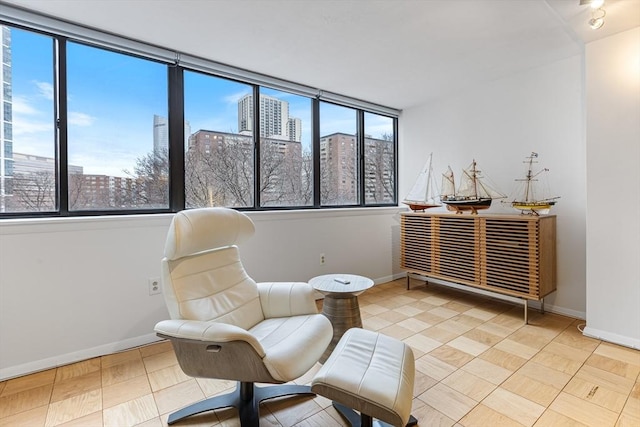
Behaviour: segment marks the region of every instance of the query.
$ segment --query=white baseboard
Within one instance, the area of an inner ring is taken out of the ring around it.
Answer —
[[[162,340],[156,334],[152,333],[141,336],[132,338],[116,342],[106,344],[96,347],[81,350],[74,352],[10,367],[0,369],[0,381],[2,381],[16,377],[65,365],[72,363],[122,351]]]
[[[635,349],[640,350],[640,339],[629,337],[624,336],[614,333],[593,328],[586,326],[583,331],[583,335],[592,338],[598,339],[612,343]]]
[[[545,303],[544,308],[545,308],[545,312],[549,312],[577,319],[584,320],[586,319],[586,312],[578,311],[558,306]],[[533,308],[540,309],[541,303],[537,301],[529,301],[529,307]]]
[[[397,273],[399,274],[395,274],[375,279],[373,279],[374,281],[374,285],[376,285],[390,282],[397,279],[401,278],[406,277],[406,273]]]

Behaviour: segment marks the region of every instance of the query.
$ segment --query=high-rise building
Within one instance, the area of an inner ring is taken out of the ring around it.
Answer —
[[[244,95],[238,102],[238,133],[245,135],[251,135],[253,130],[253,99],[252,95]]]
[[[302,128],[302,123],[301,119],[297,118],[293,118],[289,117],[287,124],[287,129],[288,141],[301,142]]]
[[[168,135],[168,122],[167,118],[162,116],[154,115],[153,118],[153,148],[154,152],[158,152],[161,149],[167,149],[169,140]]]
[[[169,140],[168,119],[165,117],[157,115],[153,115],[153,148],[154,152],[158,152],[158,150],[164,149],[168,149]],[[184,125],[184,138],[185,146],[188,142],[191,132],[190,123],[185,120]]]
[[[320,137],[320,162],[323,191],[324,202],[337,204],[354,203],[358,202],[358,191],[359,187],[358,174],[358,148],[356,135],[343,133],[334,133]],[[393,203],[394,175],[394,149],[393,141],[365,136],[364,143],[365,152],[364,189],[364,200],[368,203]]]
[[[345,204],[358,202],[358,183],[357,179],[358,173],[357,157],[358,149],[356,135],[341,133],[334,133],[320,137],[320,154],[321,184],[323,188],[323,203],[332,204]]]
[[[10,28],[5,26],[0,26],[1,32],[0,37],[1,39],[0,56],[2,63],[0,70],[0,80],[2,83],[2,89],[0,93],[0,117],[2,121],[0,128],[0,212],[6,211],[6,197],[12,195],[13,159],[13,141],[12,90],[12,67],[11,44],[11,35]]]
[[[296,118],[289,118],[289,103],[274,97],[268,95],[260,94],[260,137],[264,137],[281,140],[300,142],[301,138],[301,120]],[[250,134],[253,130],[253,95],[246,95],[238,101],[238,132],[241,134]]]
[[[250,136],[217,131],[201,130],[203,129],[197,131],[189,137],[188,150],[191,151],[198,151],[200,154],[209,155],[218,151],[227,146],[241,147],[242,151],[249,153],[253,153],[253,142]]]

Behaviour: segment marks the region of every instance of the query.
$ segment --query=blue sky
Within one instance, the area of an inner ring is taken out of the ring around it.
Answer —
[[[153,115],[168,116],[167,95],[167,65],[73,43],[68,43],[68,86],[69,160],[70,164],[84,167],[84,173],[125,176],[124,170],[133,170],[136,159],[150,153],[153,147]],[[12,29],[12,67],[14,152],[53,157],[55,152],[53,94],[53,41],[48,36]],[[192,133],[201,129],[237,132],[237,101],[252,90],[249,85],[192,72],[185,72],[185,118],[189,121]],[[324,106],[321,110],[321,133],[326,134],[336,132],[355,133],[355,113],[351,108]],[[262,92],[289,102],[290,117],[301,118],[303,125],[303,146],[308,150],[311,136],[310,99],[262,87]],[[366,132],[375,137],[391,131],[390,120],[381,118],[367,123]]]

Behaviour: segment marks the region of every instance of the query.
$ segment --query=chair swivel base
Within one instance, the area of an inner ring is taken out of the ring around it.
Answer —
[[[209,411],[230,407],[234,407],[238,410],[241,427],[259,427],[259,405],[263,400],[292,395],[305,395],[316,396],[310,390],[310,386],[292,385],[281,385],[261,387],[256,387],[253,382],[238,382],[236,388],[233,392],[223,395],[210,398],[193,404],[171,414],[168,419],[168,424],[170,425],[190,416]]]
[[[359,413],[352,409],[334,401],[332,403],[334,407],[349,423],[351,427],[393,427],[392,425],[380,420],[374,419],[370,416],[363,413]],[[411,415],[408,422],[405,427],[417,426],[417,419]]]

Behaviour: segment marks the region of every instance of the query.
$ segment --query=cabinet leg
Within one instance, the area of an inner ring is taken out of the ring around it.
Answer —
[[[410,277],[408,273],[407,276],[407,290],[410,290]]]
[[[544,298],[542,298],[541,301],[541,309],[540,307],[541,314],[544,314],[545,313],[544,302]]]
[[[524,299],[524,322],[526,326],[528,323],[528,300],[526,299]]]

